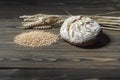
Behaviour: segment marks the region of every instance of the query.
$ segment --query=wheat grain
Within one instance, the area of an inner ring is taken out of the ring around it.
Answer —
[[[52,33],[43,31],[33,30],[35,31],[25,32],[20,34],[16,36],[14,42],[20,45],[33,47],[37,47],[48,46],[57,41],[58,40],[58,36]]]

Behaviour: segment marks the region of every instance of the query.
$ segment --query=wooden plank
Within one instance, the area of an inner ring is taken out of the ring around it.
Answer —
[[[85,69],[0,69],[0,79],[3,80],[22,80],[20,79],[25,80],[42,80],[40,79],[45,80],[62,80],[60,79],[65,80],[63,79],[72,80],[100,80],[98,79],[103,80],[118,80],[120,79],[119,75],[120,77],[119,72],[120,70],[114,69],[108,70],[110,69],[94,69],[96,70],[90,69],[92,70],[88,69],[87,70]],[[104,71],[104,75],[103,73]]]
[[[9,5],[5,4],[7,5],[3,4],[5,5],[0,5],[1,6],[0,8],[1,12],[0,13],[0,18],[2,19],[6,19],[4,18],[8,19],[12,19],[16,18],[16,20],[18,16],[26,14],[33,14],[40,13],[55,14],[67,14],[62,10],[64,9],[71,10],[69,11],[73,13],[71,14],[97,14],[102,12],[103,13],[113,11],[119,10],[119,8],[116,8],[115,4],[111,3],[113,4],[102,4],[102,7],[101,4],[95,4],[97,5],[93,4],[95,5],[91,4],[93,5],[89,4],[79,5],[72,4],[74,5],[67,5],[67,4],[62,6],[60,5],[61,6],[57,5],[59,6],[53,5],[54,6],[48,5],[43,5],[45,6],[40,5],[36,6],[36,5],[33,6],[25,4],[14,4],[16,3]]]
[[[69,5],[65,3],[64,5],[57,5],[59,6],[54,5],[50,5],[34,6],[21,4],[15,3],[15,5],[10,5],[6,6],[6,4],[0,5],[1,6],[0,9],[1,10],[0,15],[0,68],[47,68],[66,68],[90,69],[120,69],[120,54],[119,56],[120,50],[120,36],[119,38],[120,33],[116,31],[112,31],[104,30],[105,35],[108,35],[102,38],[100,43],[99,44],[98,48],[89,49],[85,49],[77,47],[74,46],[67,43],[61,39],[56,43],[49,47],[34,48],[26,47],[22,47],[18,45],[17,45],[13,42],[15,35],[16,35],[26,30],[16,29],[17,26],[21,26],[20,25],[21,20],[18,17],[18,16],[26,14],[44,13],[51,14],[68,14],[62,9],[65,9],[69,11],[72,15],[77,14],[93,14],[104,13],[112,11],[116,11],[120,10],[116,8],[115,3],[113,4],[103,4],[101,7],[101,4],[97,4],[95,5],[91,4],[83,5]],[[49,31],[51,31],[57,33],[55,34],[59,34],[59,28],[57,29],[53,29]],[[119,16],[119,14],[113,14],[113,16]],[[17,4],[20,6],[16,7],[16,5]],[[108,44],[104,44],[103,46],[103,43],[107,43]],[[102,42],[102,46],[101,45]]]
[[[61,40],[55,44],[49,47],[37,48],[31,49],[33,48],[25,47],[20,47],[12,42],[14,35],[20,33],[21,31],[22,30],[18,30],[13,28],[8,28],[8,31],[7,28],[1,28],[1,30],[0,34],[1,34],[0,38],[4,40],[6,39],[7,40],[11,42],[0,42],[0,55],[1,55],[0,59],[1,68],[22,68],[59,68],[79,68],[81,69],[88,68],[89,65],[89,69],[95,68],[100,69],[102,68],[100,67],[107,69],[115,68],[119,69],[120,65],[119,64],[119,51],[120,53],[119,46],[119,37],[118,39],[119,32],[109,31],[106,30],[107,34],[111,36],[113,40],[113,42],[108,46],[96,49],[86,49],[78,48],[67,43],[66,43],[62,40]],[[56,29],[51,30],[53,31],[56,32]],[[2,36],[3,35],[5,36]],[[113,49],[115,50],[112,50]],[[74,64],[76,65],[73,65]],[[34,65],[36,66],[33,66]]]
[[[114,11],[119,11],[119,2],[118,0],[114,1],[110,0],[109,1],[101,0],[102,1],[90,0],[83,1],[77,0],[60,1],[51,0],[53,1],[47,0],[35,0],[33,4],[33,0],[25,1],[11,0],[13,1],[3,0],[5,1],[0,1],[0,11],[1,9],[0,16],[0,69],[0,80],[120,80],[120,49],[120,36],[119,38],[120,32],[118,31],[112,31],[104,30],[104,33],[110,38],[110,42],[107,44],[101,47],[92,49],[85,49],[76,47],[69,44],[65,42],[61,39],[56,43],[49,47],[34,48],[26,47],[22,47],[13,43],[14,38],[14,36],[26,30],[18,29],[15,28],[19,26],[21,21],[18,17],[18,16],[26,14],[44,13],[51,14],[68,14],[62,9],[65,9],[71,13],[72,15],[77,14],[99,14]],[[50,31],[52,31],[58,34],[59,34],[59,29],[54,29]],[[109,14],[112,16],[120,16],[119,12],[114,14]],[[45,1],[49,1],[51,3],[46,3]],[[8,69],[8,68],[12,68],[13,69]],[[32,6],[31,4],[32,1]],[[35,69],[32,68],[37,68]]]

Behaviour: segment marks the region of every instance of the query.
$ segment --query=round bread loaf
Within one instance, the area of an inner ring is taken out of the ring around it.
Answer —
[[[60,30],[60,34],[63,39],[68,42],[77,46],[78,46],[84,47],[89,46],[93,44],[97,42],[95,41],[98,41],[99,35],[100,35],[102,31],[99,24],[95,21],[89,17],[85,16],[74,16],[67,18],[62,25]]]

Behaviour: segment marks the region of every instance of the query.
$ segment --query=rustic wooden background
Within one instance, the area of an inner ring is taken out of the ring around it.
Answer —
[[[29,0],[25,0],[27,1],[21,0],[0,0],[0,80],[120,80],[120,32],[116,31],[104,30],[104,35],[98,44],[97,44],[91,48],[86,49],[73,46],[65,42],[61,39],[56,43],[49,47],[35,48],[23,47],[18,45],[13,42],[15,35],[16,35],[26,30],[19,29],[15,28],[20,26],[21,19],[17,18],[21,15],[28,14],[44,13],[51,14],[58,14],[60,15],[65,14],[69,14],[65,11],[69,11],[72,15],[85,14],[93,15],[98,14],[103,14],[109,12],[116,11],[120,11],[120,1],[118,0],[84,0],[86,1],[80,0]],[[119,12],[112,14],[108,14],[111,16],[120,16],[120,12]],[[49,30],[57,33],[55,34],[59,34],[59,28],[57,29],[53,29]]]

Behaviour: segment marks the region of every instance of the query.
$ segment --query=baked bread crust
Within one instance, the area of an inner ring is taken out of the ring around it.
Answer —
[[[61,37],[66,41],[72,44],[77,46],[81,46],[83,47],[91,45],[97,42],[99,36],[102,32],[102,29],[101,29],[99,24],[97,22],[90,18],[86,16],[73,16],[71,17],[70,17],[66,19],[61,27],[60,32]]]

